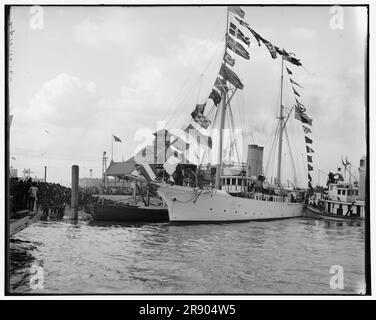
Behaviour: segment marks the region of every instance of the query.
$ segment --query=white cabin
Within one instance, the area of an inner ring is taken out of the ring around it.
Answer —
[[[348,183],[330,183],[328,186],[328,194],[325,200],[325,211],[332,214],[348,216],[355,216],[363,218],[365,217],[365,202],[361,200],[358,200],[359,192],[357,185],[352,185]]]

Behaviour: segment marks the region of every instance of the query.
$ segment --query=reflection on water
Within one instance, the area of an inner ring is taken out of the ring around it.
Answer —
[[[38,222],[16,235],[11,243],[10,290],[15,293],[153,293],[225,293],[255,294],[260,293],[356,294],[364,290],[364,227],[362,222],[342,222],[306,219],[302,218],[260,222],[205,224],[133,223],[79,222],[75,224],[63,221]],[[344,290],[332,290],[328,284],[332,276],[329,272],[332,265],[342,266],[344,271]],[[43,289],[29,288],[30,267],[36,264],[43,267]]]

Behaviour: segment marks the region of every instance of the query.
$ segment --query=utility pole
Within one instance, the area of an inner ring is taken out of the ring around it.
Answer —
[[[46,183],[47,170],[47,166],[44,166],[44,182]]]
[[[103,152],[102,167],[102,174],[103,186],[106,187],[107,187],[107,179],[106,174],[107,164],[107,160],[106,151]]]

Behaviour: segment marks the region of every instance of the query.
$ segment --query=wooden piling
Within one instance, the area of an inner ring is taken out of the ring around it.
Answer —
[[[71,210],[72,214],[71,218],[75,220],[79,219],[78,218],[78,199],[79,179],[79,166],[73,164],[72,169],[72,175],[71,194]]]

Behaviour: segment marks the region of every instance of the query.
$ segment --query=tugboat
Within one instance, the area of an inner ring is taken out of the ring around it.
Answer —
[[[137,177],[132,177],[133,179],[134,192],[133,197],[119,201],[115,201],[101,197],[98,197],[97,202],[88,206],[88,211],[95,221],[106,221],[129,222],[168,222],[169,220],[167,206],[160,200],[156,196],[156,194],[150,186],[141,184],[144,181],[137,181]]]
[[[309,198],[304,210],[305,217],[334,220],[364,220],[365,214],[365,175],[366,161],[364,156],[360,161],[359,174],[359,182],[344,182],[344,179],[341,173],[329,173],[328,177],[327,188],[324,192],[315,194]]]

